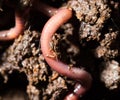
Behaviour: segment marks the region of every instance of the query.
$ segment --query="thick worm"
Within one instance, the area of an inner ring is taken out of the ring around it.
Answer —
[[[20,14],[19,15],[16,11],[15,16],[15,26],[12,28],[8,30],[6,30],[0,31],[0,40],[3,40],[1,41],[6,40],[10,40],[14,39],[20,35],[18,34],[20,34],[23,32],[24,28],[24,21]]]
[[[71,9],[63,8],[61,9],[59,9],[55,15],[49,19],[47,23],[45,25],[42,31],[41,37],[40,39],[41,49],[44,57],[46,61],[52,69],[53,69],[59,73],[75,80],[80,83],[78,85],[77,83],[72,93],[68,94],[65,99],[66,100],[76,100],[80,97],[79,96],[84,94],[91,86],[92,78],[90,74],[84,70],[79,68],[73,67],[70,68],[69,65],[65,64],[62,62],[56,59],[55,55],[54,54],[55,52],[51,50],[50,44],[51,40],[52,37],[59,27],[66,22],[72,17],[72,11]]]

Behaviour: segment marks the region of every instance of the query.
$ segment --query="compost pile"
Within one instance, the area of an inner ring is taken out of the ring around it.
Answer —
[[[119,100],[120,98],[119,92],[120,90],[120,0],[58,0],[43,0],[43,2],[54,7],[60,8],[58,7],[66,6],[72,8],[74,13],[72,18],[66,23],[60,27],[55,34],[52,39],[54,48],[57,54],[57,58],[71,66],[77,66],[77,67],[81,66],[91,74],[93,78],[92,86],[90,90],[80,99],[83,100],[114,100],[112,99]],[[42,54],[40,46],[40,37],[42,29],[44,25],[49,18],[42,13],[32,8],[31,0],[17,0],[17,7],[19,7],[24,11],[26,6],[31,8],[29,14],[26,19],[26,24],[24,32],[19,37],[14,40],[10,41],[0,41],[0,100],[58,100],[62,100],[70,90],[71,90],[75,83],[75,81],[66,77],[61,75],[55,71],[52,70],[46,62]],[[14,10],[4,3],[5,0],[0,0],[0,30],[7,29],[14,26]],[[16,4],[14,1],[9,1],[9,5]]]

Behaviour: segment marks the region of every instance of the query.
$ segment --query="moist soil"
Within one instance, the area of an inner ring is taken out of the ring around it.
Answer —
[[[52,49],[56,52],[57,58],[68,65],[83,68],[91,74],[93,78],[92,86],[88,92],[84,96],[79,99],[82,100],[120,100],[120,94],[119,96],[120,86],[120,33],[120,0],[60,0],[44,0],[42,1],[51,6],[59,8],[59,7],[66,6],[72,8],[73,12],[73,17],[66,23],[60,27],[52,38],[51,42],[53,47]],[[27,7],[31,9],[28,15],[25,19],[26,23],[24,32],[17,38],[13,40],[9,41],[0,41],[0,100],[63,100],[67,93],[72,90],[76,82],[76,81],[61,75],[55,71],[51,69],[49,65],[46,62],[42,54],[40,46],[40,37],[42,29],[49,17],[37,10],[32,7],[32,0],[25,0],[9,1],[6,5],[6,0],[0,0],[0,30],[4,30],[13,27],[15,23],[14,19],[14,15],[15,9],[20,10],[24,13]]]

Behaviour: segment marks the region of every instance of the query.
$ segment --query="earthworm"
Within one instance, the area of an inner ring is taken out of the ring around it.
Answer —
[[[32,5],[33,3],[33,8],[39,11],[49,17],[53,16],[57,11],[57,9],[42,2],[38,0],[33,0],[33,1]]]
[[[24,21],[20,14],[17,12],[15,14],[15,26],[7,30],[0,31],[0,40],[4,41],[5,40],[10,40],[14,39],[19,36],[19,33],[20,35],[23,31],[24,27]]]
[[[50,18],[46,24],[45,25],[42,31],[40,41],[41,50],[44,57],[46,61],[51,68],[56,71],[62,75],[64,75],[77,81],[77,83],[74,88],[74,89],[71,93],[66,96],[64,100],[76,100],[81,96],[91,87],[92,79],[91,75],[86,71],[82,69],[75,67],[71,67],[68,65],[62,62],[57,59],[56,60],[55,53],[53,50],[52,51],[50,45],[51,39],[54,34],[60,26],[69,20],[72,16],[72,10],[68,8],[62,8],[58,10],[57,10],[56,14]]]

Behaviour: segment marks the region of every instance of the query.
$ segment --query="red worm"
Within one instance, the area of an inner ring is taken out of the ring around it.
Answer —
[[[14,39],[20,35],[18,34],[21,34],[23,32],[24,26],[23,18],[16,12],[15,15],[15,26],[12,28],[8,30],[6,30],[0,31],[0,40],[10,40]]]
[[[73,92],[67,95],[65,99],[66,100],[77,100],[79,97],[80,96],[84,94],[91,86],[92,78],[90,74],[84,70],[79,68],[73,67],[70,68],[69,65],[65,64],[62,62],[54,58],[57,58],[55,57],[54,56],[54,51],[52,51],[50,45],[51,39],[54,34],[60,26],[69,20],[72,16],[72,11],[71,9],[63,8],[59,10],[58,10],[56,14],[48,20],[48,21],[45,25],[42,31],[41,36],[40,42],[41,46],[41,49],[44,57],[46,61],[52,69],[53,69],[59,73],[75,80],[80,84],[76,84],[76,86],[74,88]]]

